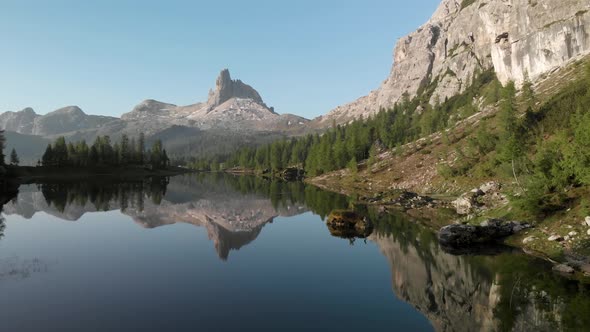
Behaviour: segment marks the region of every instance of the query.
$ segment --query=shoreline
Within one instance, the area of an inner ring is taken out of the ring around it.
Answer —
[[[438,211],[448,210],[451,201],[462,196],[446,195],[438,201],[443,203],[439,206],[434,208],[425,206],[408,209],[391,200],[397,193],[405,192],[402,190],[393,190],[385,193],[385,197],[379,197],[367,201],[366,196],[367,192],[363,191],[364,197],[359,198],[359,192],[352,192],[349,188],[341,186],[336,186],[332,187],[324,181],[320,181],[316,178],[307,178],[303,181],[307,184],[324,190],[336,193],[355,199],[357,204],[382,208],[387,213],[389,209],[402,210],[410,216],[426,216],[427,218],[434,213],[438,217]],[[544,260],[556,266],[564,264],[575,268],[576,273],[564,275],[565,277],[579,279],[590,277],[590,273],[588,270],[588,263],[581,263],[586,266],[582,270],[577,265],[581,262],[576,262],[575,257],[582,256],[587,259],[587,256],[578,254],[573,249],[564,249],[562,253],[559,257],[555,257],[550,250],[540,250],[528,247],[523,241],[529,235],[529,231],[523,231],[506,237],[495,243],[483,244],[479,246],[488,246],[492,247],[497,244],[509,246],[515,248],[532,257]],[[422,226],[426,227],[438,234],[441,228],[448,225],[460,224],[459,220],[464,216],[454,212],[451,216],[443,214],[441,220],[430,220],[433,222],[421,222]],[[372,191],[375,196],[379,196],[383,194],[382,192]],[[418,197],[427,197],[431,198],[434,196],[422,196],[418,195]],[[540,228],[540,226],[536,226],[532,229]],[[469,246],[463,248],[469,250]]]

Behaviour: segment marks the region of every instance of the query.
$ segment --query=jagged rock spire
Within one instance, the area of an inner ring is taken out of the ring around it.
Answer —
[[[232,80],[228,69],[223,69],[220,73],[216,81],[216,86],[214,91],[210,91],[208,102],[207,104],[212,108],[217,106],[232,98],[239,98],[250,99],[262,105],[266,106],[258,92],[255,89],[239,80]]]

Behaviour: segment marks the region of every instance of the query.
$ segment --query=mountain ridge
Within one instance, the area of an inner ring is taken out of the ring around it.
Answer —
[[[210,91],[207,101],[181,106],[152,99],[147,99],[139,103],[129,112],[122,114],[120,118],[107,116],[88,115],[79,106],[67,106],[43,115],[37,114],[31,107],[15,112],[5,112],[0,115],[0,129],[23,135],[32,135],[51,140],[64,135],[68,141],[84,140],[91,142],[98,136],[109,136],[115,141],[125,134],[136,137],[142,131],[148,139],[164,132],[178,150],[186,153],[187,149],[179,145],[179,139],[184,138],[187,146],[194,146],[190,141],[198,141],[209,144],[223,132],[227,133],[228,139],[234,141],[240,136],[247,137],[246,141],[255,144],[268,141],[270,132],[278,137],[283,136],[299,135],[307,132],[309,120],[299,116],[290,114],[278,114],[273,108],[266,105],[261,96],[253,87],[238,79],[232,79],[228,69],[222,69],[216,81],[215,88]],[[25,155],[23,159],[31,161],[41,157],[37,155]],[[186,132],[192,132],[193,136],[185,137]],[[26,151],[37,151],[38,147]],[[183,129],[198,129],[192,131]]]
[[[519,87],[527,78],[534,82],[553,70],[563,67],[590,52],[590,2],[579,0],[533,2],[526,0],[497,0],[489,1],[479,0],[469,1],[443,0],[431,18],[415,31],[397,41],[393,54],[393,65],[390,73],[377,89],[349,103],[340,106],[313,120],[315,127],[328,127],[334,122],[341,124],[356,119],[376,114],[382,108],[389,108],[406,96],[410,98],[417,96],[427,86],[434,86],[434,91],[428,103],[432,105],[465,91],[471,84],[476,73],[493,68],[500,81],[504,84],[513,80]]]

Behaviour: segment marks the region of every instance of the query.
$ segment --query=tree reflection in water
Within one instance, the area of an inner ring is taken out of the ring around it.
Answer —
[[[357,207],[355,211],[372,221],[374,230],[366,239],[375,244],[388,261],[391,271],[391,281],[394,294],[410,304],[429,318],[437,331],[586,330],[590,327],[590,286],[585,282],[565,279],[553,273],[546,263],[513,249],[463,255],[445,252],[438,244],[434,232],[420,225],[424,222],[402,213],[380,213],[375,208]],[[324,219],[332,210],[350,208],[352,202],[348,198],[297,182],[272,181],[253,177],[238,177],[225,174],[195,174],[170,178],[152,178],[121,182],[106,179],[67,183],[40,183],[39,188],[47,204],[34,209],[55,210],[74,219],[79,218],[84,211],[100,211],[120,209],[141,225],[148,228],[182,222],[205,228],[221,259],[227,260],[232,250],[237,250],[255,240],[261,233],[263,227],[277,216],[292,216],[310,211]],[[6,211],[31,215],[25,208],[39,203],[34,199],[29,199],[30,204],[25,204],[25,195],[16,203],[9,202],[15,195],[1,199]],[[81,210],[67,214],[75,206]]]

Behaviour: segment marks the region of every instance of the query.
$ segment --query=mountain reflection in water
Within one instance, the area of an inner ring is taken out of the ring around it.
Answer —
[[[525,331],[586,330],[590,328],[590,288],[587,283],[566,279],[553,273],[544,262],[525,255],[517,250],[488,255],[459,256],[444,252],[440,247],[433,232],[420,225],[420,221],[401,213],[384,214],[373,208],[357,207],[357,211],[373,222],[375,230],[367,239],[369,243],[376,245],[389,264],[392,290],[396,297],[410,304],[428,319],[436,331]],[[231,251],[240,249],[257,239],[266,225],[278,217],[293,217],[308,212],[318,215],[323,219],[333,210],[351,207],[348,198],[296,182],[292,183],[272,181],[251,177],[238,177],[221,174],[199,174],[164,178],[151,178],[135,181],[119,182],[106,180],[70,183],[45,183],[20,186],[18,199],[4,199],[4,216],[19,215],[28,219],[40,211],[65,220],[76,221],[89,212],[120,210],[141,226],[148,229],[179,223],[184,223],[205,228],[220,258],[228,261]],[[37,264],[26,263],[35,271],[39,269]],[[364,246],[361,242],[350,241],[356,246]],[[368,269],[365,273],[375,273]]]

